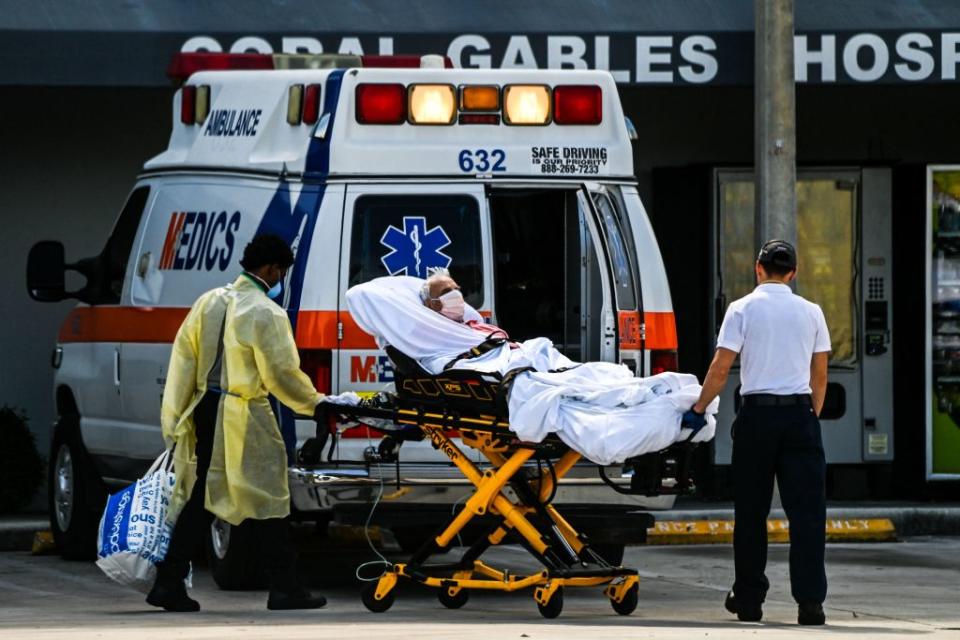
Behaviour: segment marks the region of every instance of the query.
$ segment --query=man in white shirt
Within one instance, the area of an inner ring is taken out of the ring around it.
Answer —
[[[732,466],[735,489],[735,584],[724,605],[742,621],[759,621],[769,583],[764,573],[767,556],[767,520],[776,476],[782,503],[790,524],[790,573],[792,594],[798,605],[799,624],[824,624],[823,604],[827,587],[824,563],[825,527],[825,462],[819,420],[826,389],[830,339],[822,309],[792,292],[788,284],[797,276],[796,250],[786,241],[772,240],[761,248],[755,267],[758,285],[753,292],[729,305],[717,339],[717,350],[706,377],[701,396],[684,420],[689,423],[697,422],[707,406],[725,386],[733,361],[740,354],[741,406],[731,431],[734,440]]]

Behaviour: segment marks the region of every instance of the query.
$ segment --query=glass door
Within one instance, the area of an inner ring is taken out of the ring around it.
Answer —
[[[858,336],[859,328],[859,249],[858,244],[860,171],[809,170],[798,172],[797,187],[798,274],[795,292],[822,306],[832,339],[830,384],[822,418],[834,424],[823,432],[829,462],[859,462],[861,458],[860,430],[861,416]],[[754,209],[755,185],[752,171],[722,171],[717,173],[716,207],[715,330],[719,327],[729,303],[749,293],[756,286],[754,268],[758,250],[764,239],[758,238]],[[739,372],[736,368],[721,399],[721,427],[718,431],[716,462],[728,463],[731,449],[729,431],[738,403]]]

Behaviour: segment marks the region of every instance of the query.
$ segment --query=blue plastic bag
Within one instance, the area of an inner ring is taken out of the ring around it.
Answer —
[[[172,468],[172,457],[168,450],[156,460],[142,479],[109,497],[99,528],[97,564],[106,575],[117,582],[147,593],[152,586],[156,575],[156,564],[165,557],[170,541],[173,525],[168,516],[170,502],[175,480]]]

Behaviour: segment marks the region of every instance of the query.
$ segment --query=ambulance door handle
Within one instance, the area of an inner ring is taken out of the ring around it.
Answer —
[[[138,262],[137,271],[137,275],[142,279],[146,278],[152,258],[151,252],[148,251],[141,255]]]
[[[114,372],[114,383],[116,388],[119,394],[120,388],[120,354],[119,349],[115,349],[113,356]]]

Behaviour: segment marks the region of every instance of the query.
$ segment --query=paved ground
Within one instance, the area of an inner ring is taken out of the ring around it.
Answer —
[[[653,547],[629,549],[625,564],[641,568],[640,607],[634,615],[626,618],[615,615],[597,589],[568,590],[563,615],[553,622],[541,619],[529,593],[475,595],[464,609],[452,612],[441,607],[431,592],[410,588],[401,593],[390,612],[372,615],[361,606],[351,568],[364,558],[364,553],[336,551],[310,562],[319,587],[331,600],[325,611],[281,613],[265,611],[263,592],[218,592],[205,571],[198,573],[194,593],[205,609],[199,614],[167,614],[144,605],[142,596],[110,583],[94,565],[14,552],[0,553],[0,638],[188,638],[377,638],[423,638],[498,639],[691,638],[761,637],[766,638],[811,637],[960,638],[960,537],[930,537],[896,543],[831,545],[828,549],[829,596],[827,628],[798,628],[786,580],[786,546],[771,546],[770,590],[763,624],[738,624],[722,608],[723,595],[732,577],[732,549],[728,546]],[[524,552],[509,547],[487,557],[519,570],[527,565]]]

